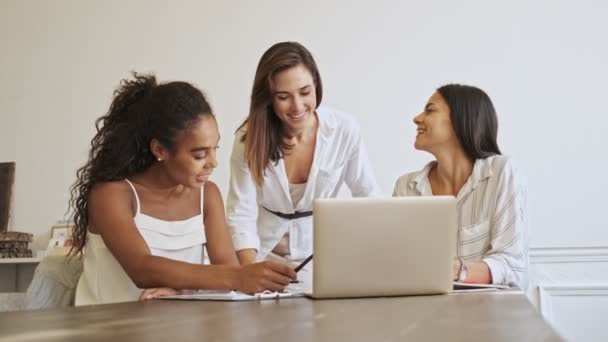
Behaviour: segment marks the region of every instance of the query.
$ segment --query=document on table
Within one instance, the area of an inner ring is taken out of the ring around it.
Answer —
[[[463,292],[476,292],[493,291],[509,289],[513,289],[508,285],[490,284],[474,284],[458,282],[453,282],[453,289],[452,293]]]
[[[194,292],[159,297],[159,299],[182,300],[197,300],[220,301],[241,301],[254,300],[277,299],[301,297],[305,295],[303,292],[292,292],[288,291],[284,292],[279,292],[265,291],[251,295],[236,291],[226,291],[204,290],[192,291]]]

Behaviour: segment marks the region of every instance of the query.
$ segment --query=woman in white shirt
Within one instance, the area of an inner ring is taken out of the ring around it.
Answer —
[[[174,292],[183,289],[235,289],[249,293],[267,290],[282,291],[295,276],[294,270],[284,264],[269,262],[243,266],[239,265],[226,225],[222,198],[217,186],[208,179],[217,165],[216,159],[219,137],[217,123],[209,105],[200,90],[185,82],[157,83],[155,77],[134,74],[134,79],[124,80],[116,91],[108,113],[96,121],[97,133],[92,140],[89,160],[77,173],[78,178],[72,189],[71,205],[75,213],[74,246],[73,253],[83,253],[84,270],[77,287],[75,304],[80,305],[132,301]],[[203,245],[206,245],[212,265],[203,265]]]
[[[415,148],[431,153],[436,159],[419,171],[403,175],[396,182],[393,196],[415,196],[454,195],[458,200],[459,220],[458,256],[454,262],[454,280],[471,283],[485,283],[519,285],[522,289],[526,287],[526,275],[528,260],[526,197],[527,193],[522,174],[510,158],[502,155],[496,141],[498,127],[496,114],[492,102],[485,92],[472,86],[450,84],[441,87],[431,96],[423,111],[413,119],[417,129]]]
[[[379,196],[380,191],[374,177],[357,123],[350,115],[321,105],[322,95],[322,82],[314,59],[306,48],[296,42],[282,42],[274,45],[263,54],[257,68],[252,91],[249,115],[236,133],[231,158],[230,186],[227,201],[227,219],[239,260],[243,264],[248,264],[268,257],[292,262],[307,258],[312,252],[312,207],[314,199],[336,197],[342,184],[346,183],[353,196]]]

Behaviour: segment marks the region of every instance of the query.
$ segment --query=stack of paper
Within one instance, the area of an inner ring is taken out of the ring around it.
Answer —
[[[200,290],[189,293],[159,297],[160,299],[195,300],[227,301],[261,300],[266,299],[292,298],[304,296],[304,293],[285,291],[287,292],[279,292],[265,291],[261,293],[257,293],[252,295],[247,294],[237,291],[225,291],[203,290]]]
[[[508,289],[512,289],[509,285],[489,284],[476,284],[457,282],[453,282],[453,289],[452,293],[463,292],[473,292],[488,291],[492,291]]]

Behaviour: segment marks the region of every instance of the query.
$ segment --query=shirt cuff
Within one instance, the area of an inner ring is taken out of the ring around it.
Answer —
[[[505,284],[505,276],[504,267],[501,262],[493,258],[485,258],[481,260],[486,263],[489,267],[492,279],[492,283],[495,284]]]
[[[241,232],[232,235],[233,244],[236,251],[247,249],[252,249],[259,250],[260,245],[260,241],[258,235],[254,233],[245,232]]]

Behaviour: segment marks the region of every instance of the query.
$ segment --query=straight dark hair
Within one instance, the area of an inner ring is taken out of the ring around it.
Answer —
[[[484,159],[493,155],[500,155],[501,153],[497,143],[498,122],[496,112],[489,96],[482,90],[476,87],[472,86],[457,84],[448,84],[438,88],[437,91],[443,98],[446,102],[450,110],[450,116],[453,128],[467,156],[473,160],[478,159]]]

